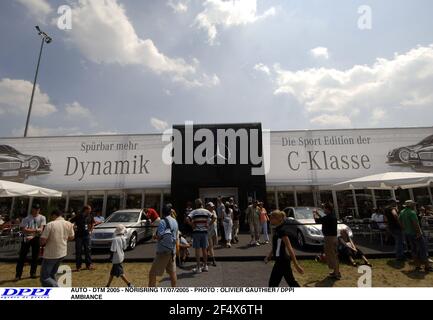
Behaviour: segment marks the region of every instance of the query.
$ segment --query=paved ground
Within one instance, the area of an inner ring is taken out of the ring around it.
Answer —
[[[268,253],[270,249],[270,245],[263,245],[259,247],[250,247],[248,244],[250,240],[249,235],[240,235],[240,244],[234,245],[231,249],[223,248],[216,248],[216,256],[219,261],[261,261]],[[135,250],[126,253],[126,260],[130,262],[152,262],[155,252],[155,241],[140,243]],[[387,257],[392,256],[393,246],[387,246],[381,247],[376,240],[370,244],[369,238],[359,238],[356,241],[361,249],[369,256],[380,257]],[[7,262],[11,262],[16,261],[19,244],[14,247],[0,249],[0,261]],[[296,252],[300,259],[310,259],[316,256],[320,251],[321,247],[312,247],[305,249],[296,249]],[[109,252],[105,250],[93,250],[92,255],[95,262],[106,262],[109,258]],[[70,243],[68,252],[70,253],[65,261],[74,261],[74,243]]]

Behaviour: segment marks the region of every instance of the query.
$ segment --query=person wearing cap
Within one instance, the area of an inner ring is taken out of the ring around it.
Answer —
[[[126,227],[120,223],[116,228],[114,233],[114,237],[112,241],[111,248],[110,247],[111,254],[112,270],[111,268],[109,279],[106,287],[110,287],[114,277],[123,279],[122,280],[126,283],[129,288],[133,286],[126,276],[124,272],[123,266],[122,264],[124,260],[124,252],[127,247],[127,243],[125,235],[126,233]]]
[[[40,251],[40,236],[46,224],[46,218],[40,212],[40,205],[35,202],[32,206],[31,214],[22,220],[20,227],[21,231],[23,234],[23,238],[20,249],[19,256],[16,268],[16,275],[15,280],[18,281],[21,279],[23,271],[25,261],[31,248],[32,253],[30,275],[31,279],[36,279],[37,265],[39,257]]]
[[[211,260],[213,266],[216,266],[216,262],[215,258],[214,247],[218,245],[218,241],[217,222],[217,215],[215,211],[215,206],[213,202],[209,202],[206,206],[206,208],[212,215],[213,219],[211,218],[209,222],[210,224],[212,220],[216,220],[211,224],[209,225],[208,234],[208,241],[209,245],[208,250],[209,257],[208,260]]]
[[[415,271],[420,271],[423,264],[425,272],[429,272],[433,271],[432,267],[430,265],[427,247],[426,242],[421,229],[415,209],[416,209],[416,204],[413,200],[409,200],[405,202],[404,207],[400,214],[399,219],[402,226],[407,239],[410,244],[412,254],[416,268]]]
[[[40,243],[43,248],[43,255],[40,280],[43,287],[58,287],[56,276],[59,266],[67,255],[67,247],[68,241],[72,241],[74,238],[74,229],[72,223],[65,221],[63,212],[56,210],[51,213],[53,221],[48,223],[41,234]]]

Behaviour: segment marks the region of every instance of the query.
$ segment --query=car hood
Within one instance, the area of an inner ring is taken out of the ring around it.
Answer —
[[[299,222],[297,223],[303,224],[307,224],[307,226],[311,226],[317,228],[318,230],[322,230],[322,225],[320,224],[316,224],[315,220],[313,219],[300,219],[295,221]],[[348,226],[344,224],[338,224],[337,229],[340,231],[346,229],[348,229]]]
[[[103,223],[95,227],[94,231],[101,232],[108,232],[113,231],[114,233],[114,230],[117,226],[121,224],[125,226],[126,227],[132,227],[136,225],[137,223],[135,222],[127,223],[109,222],[107,223]]]

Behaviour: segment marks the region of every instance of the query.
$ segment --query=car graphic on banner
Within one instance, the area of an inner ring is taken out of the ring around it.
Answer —
[[[389,152],[388,156],[388,163],[394,165],[410,166],[416,169],[431,171],[433,171],[433,134],[420,142],[418,144],[407,146],[397,148]]]
[[[23,182],[30,176],[46,174],[51,173],[51,162],[47,158],[36,155],[30,155],[24,154],[9,145],[0,145],[0,179],[18,182]]]

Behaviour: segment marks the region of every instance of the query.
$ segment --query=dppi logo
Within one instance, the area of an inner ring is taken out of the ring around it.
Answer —
[[[45,299],[49,298],[50,291],[52,291],[52,289],[32,289],[24,288],[22,289],[5,289],[3,293],[0,297],[2,299]]]

